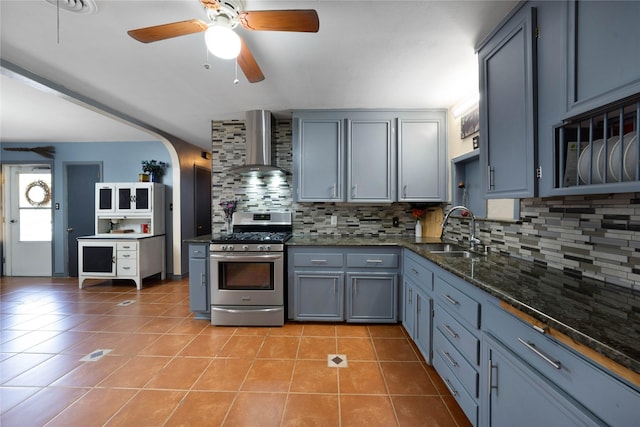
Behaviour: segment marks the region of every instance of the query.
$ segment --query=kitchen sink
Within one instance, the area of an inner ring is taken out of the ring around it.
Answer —
[[[425,243],[418,245],[423,249],[432,252],[445,253],[462,252],[467,250],[459,245],[450,243],[446,243]]]
[[[483,255],[472,252],[465,250],[451,250],[449,251],[431,251],[431,253],[439,256],[455,258],[465,258],[474,259],[483,257]]]

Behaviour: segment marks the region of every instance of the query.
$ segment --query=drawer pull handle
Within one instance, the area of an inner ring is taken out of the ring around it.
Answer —
[[[457,390],[453,387],[448,378],[444,378],[444,380],[448,388],[453,396],[458,396],[458,394]]]
[[[459,305],[459,302],[447,294],[443,294],[443,297],[447,300],[452,304],[455,305]]]
[[[419,273],[416,269],[412,268],[411,267],[411,271],[416,275],[420,274]]]
[[[122,258],[128,258],[131,256],[127,254],[126,254],[122,256],[124,257]]]
[[[458,367],[458,364],[452,357],[448,352],[443,352],[445,353],[442,353],[444,357],[452,367]]]
[[[327,263],[327,260],[325,259],[312,259],[311,262],[314,263]]]
[[[201,274],[201,287],[204,287],[206,284],[206,276],[205,274]]]
[[[376,259],[368,259],[367,258],[366,263],[374,263],[378,264],[383,262],[382,260]]]
[[[459,336],[449,325],[445,324],[444,323],[444,328],[445,330],[451,337],[456,339],[460,337]]]
[[[123,270],[128,270],[131,268],[129,267],[123,267]]]
[[[541,351],[537,349],[533,343],[530,343],[520,338],[517,339],[530,350],[540,357],[556,369],[561,369],[561,362],[552,359]]]

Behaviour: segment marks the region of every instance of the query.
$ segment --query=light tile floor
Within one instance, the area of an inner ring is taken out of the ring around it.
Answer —
[[[423,361],[401,325],[367,325],[288,323],[283,327],[213,327],[205,320],[195,320],[189,310],[187,281],[150,281],[138,292],[132,282],[88,281],[89,287],[79,291],[76,280],[52,278],[5,278],[0,278],[0,392],[1,426],[227,426],[296,426],[464,426],[468,422],[438,375]],[[328,354],[347,355],[347,367],[328,367]],[[112,350],[90,362],[79,360],[99,349]],[[118,305],[130,299],[132,304]]]

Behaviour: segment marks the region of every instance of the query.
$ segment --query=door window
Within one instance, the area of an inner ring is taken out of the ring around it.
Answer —
[[[20,173],[18,178],[19,212],[19,241],[51,241],[52,237],[51,185],[51,173]]]

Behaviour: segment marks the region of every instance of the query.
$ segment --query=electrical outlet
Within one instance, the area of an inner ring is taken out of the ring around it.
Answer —
[[[392,219],[392,223],[393,227],[399,227],[399,217],[393,217]]]
[[[336,225],[337,227],[338,220],[338,216],[336,215],[332,215],[331,218],[331,225],[335,227]]]

